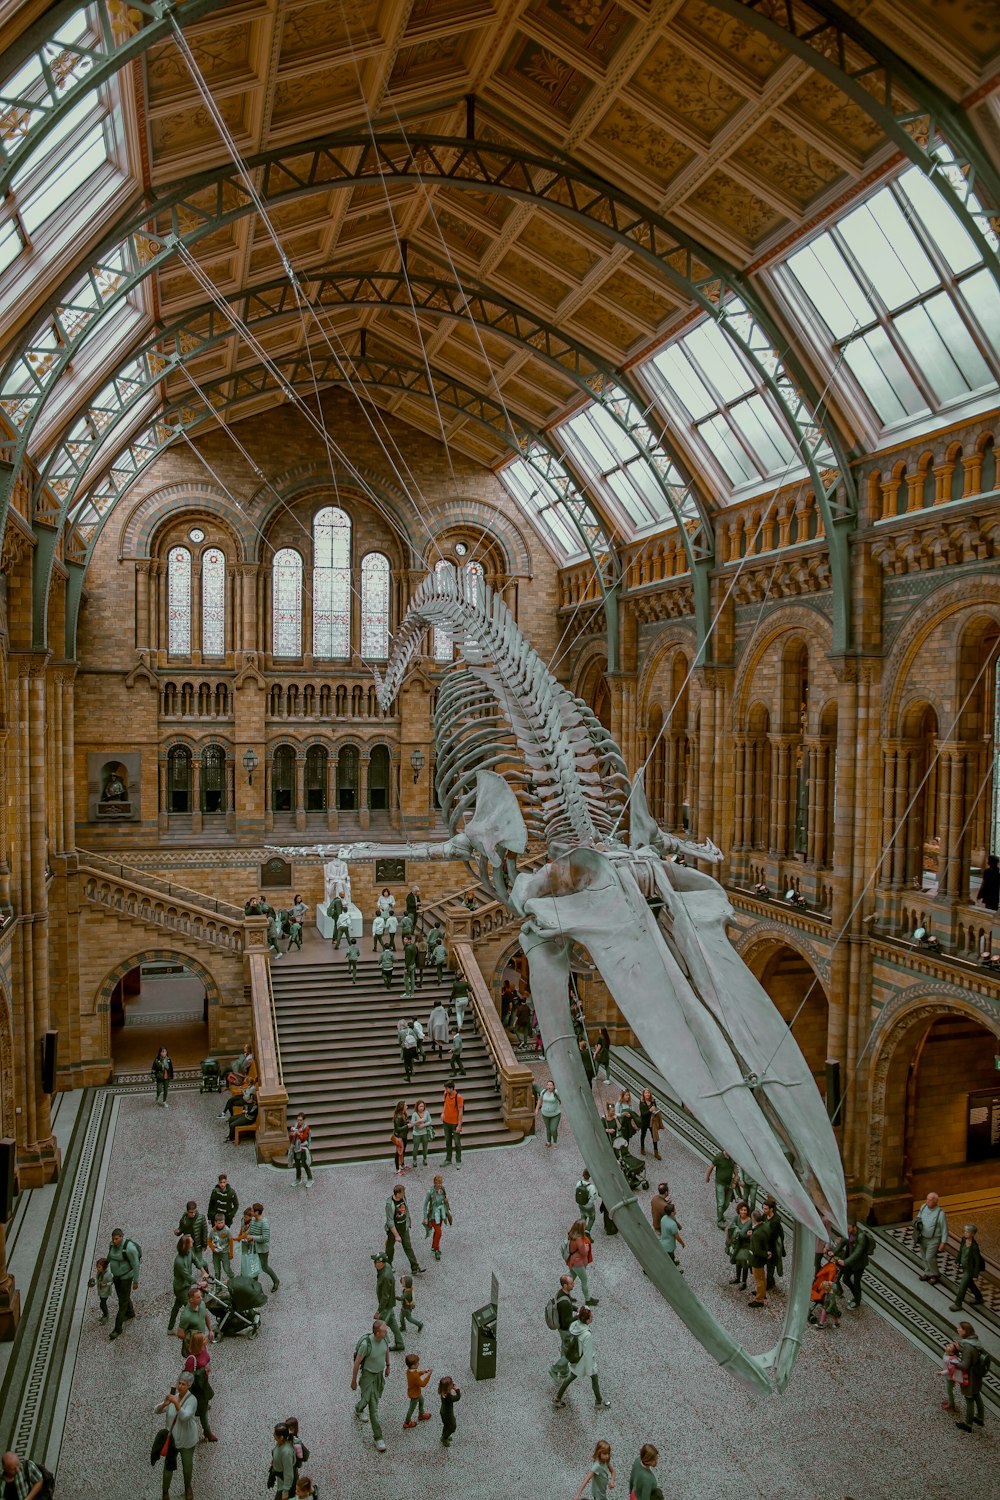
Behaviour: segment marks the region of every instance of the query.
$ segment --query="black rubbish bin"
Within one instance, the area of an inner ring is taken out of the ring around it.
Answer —
[[[496,1332],[497,1310],[494,1305],[489,1304],[473,1312],[472,1318],[470,1363],[473,1375],[477,1380],[496,1378]]]

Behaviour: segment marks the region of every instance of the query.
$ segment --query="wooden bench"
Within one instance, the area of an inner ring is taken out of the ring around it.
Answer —
[[[259,1115],[251,1122],[237,1125],[234,1131],[234,1143],[238,1145],[244,1135],[255,1135],[257,1131],[257,1127],[260,1116]]]

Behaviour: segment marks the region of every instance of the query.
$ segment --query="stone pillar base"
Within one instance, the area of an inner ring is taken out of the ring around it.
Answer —
[[[10,1343],[14,1338],[20,1317],[20,1294],[11,1275],[7,1274],[0,1278],[0,1342]]]
[[[58,1180],[61,1164],[61,1151],[56,1138],[52,1135],[47,1140],[33,1143],[18,1150],[17,1157],[17,1174],[20,1190],[45,1186]]]

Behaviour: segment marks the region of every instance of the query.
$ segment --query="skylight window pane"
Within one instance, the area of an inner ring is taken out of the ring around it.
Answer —
[[[618,466],[619,461],[615,451],[608,445],[599,429],[594,427],[589,408],[572,419],[562,431],[568,447],[585,465],[589,472],[596,470],[603,473]]]
[[[842,338],[872,320],[873,314],[870,304],[838,248],[829,235],[822,235],[814,243],[790,258],[789,265],[794,275],[835,338]]]
[[[713,321],[706,321],[684,338],[684,344],[724,401],[731,401],[748,392],[752,387],[752,383],[726,336]]]
[[[682,402],[693,419],[697,420],[709,414],[715,407],[715,402],[679,344],[671,346],[657,355],[653,361],[653,367],[677,398]]]
[[[16,222],[12,220],[0,226],[0,272],[6,269],[13,261],[24,247]]]
[[[984,269],[961,283],[961,291],[978,322],[981,331],[989,341],[994,351],[1000,352],[1000,289],[991,273]]]
[[[90,132],[52,174],[46,178],[36,193],[21,205],[22,220],[29,235],[34,235],[43,223],[77,191],[108,159],[103,122]]]
[[[595,402],[587,411],[593,428],[597,430],[611,452],[616,463],[626,462],[634,453],[634,445],[625,431],[605,407]]]
[[[846,217],[838,227],[859,263],[862,275],[869,278],[879,295],[891,310],[938,284],[938,276],[889,189],[883,189],[869,202]]]
[[[641,459],[637,459],[628,465],[626,471],[631,481],[642,497],[653,517],[663,519],[671,513],[669,505],[660,484],[652,462]]]
[[[925,228],[929,231],[937,247],[953,272],[959,273],[979,263],[981,256],[974,243],[943,199],[939,191],[922,171],[914,167],[902,175],[898,181]]]
[[[897,317],[896,326],[924,375],[930,382],[940,400],[948,400],[990,384],[990,373],[956,311],[945,294],[941,293],[925,304],[911,309]]]
[[[761,397],[754,396],[732,408],[732,417],[767,473],[772,475],[785,467],[794,456],[795,450]]]
[[[619,470],[607,476],[607,484],[615,496],[620,502],[629,518],[635,525],[644,526],[651,518],[635,491],[626,472]]]
[[[884,423],[889,424],[927,409],[923,399],[882,329],[875,329],[863,338],[849,343],[844,352],[846,361],[856,376],[870,402]]]
[[[750,460],[723,419],[717,416],[700,425],[697,429],[720,464],[730,482],[736,486],[759,477]]]
[[[523,460],[517,459],[503,468],[499,476],[514,499],[532,518],[558,552],[568,556],[579,553],[583,550],[581,538],[566,520],[562,512],[555,507],[556,496]]]

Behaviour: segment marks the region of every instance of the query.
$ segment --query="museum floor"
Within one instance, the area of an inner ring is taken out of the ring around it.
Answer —
[[[259,1339],[225,1339],[213,1353],[213,1423],[220,1440],[196,1451],[195,1497],[265,1495],[272,1424],[293,1413],[314,1456],[307,1465],[322,1494],[396,1500],[405,1495],[539,1500],[575,1494],[598,1436],[609,1438],[623,1483],[640,1442],[651,1440],[661,1448],[660,1481],[671,1500],[740,1494],[779,1500],[946,1500],[985,1492],[998,1455],[994,1431],[960,1434],[939,1405],[943,1388],[933,1363],[868,1308],[846,1313],[840,1331],[810,1331],[789,1390],[782,1398],[760,1399],[717,1368],[650,1288],[623,1243],[596,1231],[592,1288],[599,1301],[594,1326],[602,1384],[612,1408],[595,1415],[588,1382],[571,1387],[565,1410],[553,1410],[547,1370],[556,1346],[542,1315],[560,1273],[559,1243],[574,1213],[573,1187],[581,1164],[567,1131],[551,1151],[536,1137],[517,1147],[468,1153],[461,1171],[447,1171],[455,1225],[445,1236],[442,1259],[417,1280],[417,1307],[426,1329],[410,1342],[436,1374],[452,1374],[463,1390],[453,1448],[441,1449],[437,1420],[405,1432],[402,1361],[395,1361],[382,1406],[388,1452],[374,1451],[370,1429],[355,1422],[349,1385],[352,1351],[374,1308],[371,1253],[380,1243],[384,1201],[395,1177],[389,1162],[322,1169],[314,1192],[296,1189],[287,1171],[254,1165],[250,1150],[226,1145],[216,1097],[176,1091],[168,1113],[155,1108],[147,1093],[115,1096],[104,1146],[89,1171],[97,1178],[86,1251],[106,1246],[112,1225],[122,1223],[144,1246],[137,1319],[116,1343],[109,1342],[92,1294],[78,1293],[73,1338],[68,1341],[59,1411],[47,1443],[50,1461],[59,1447],[59,1494],[83,1500],[122,1500],[159,1493],[160,1476],[149,1469],[149,1444],[158,1422],[152,1411],[179,1369],[178,1345],[166,1337],[174,1224],[189,1194],[203,1206],[219,1169],[228,1168],[242,1203],[262,1199],[272,1224],[272,1259],[282,1284],[267,1306]],[[729,1282],[700,1159],[667,1136],[662,1169],[677,1200],[686,1244],[681,1263],[697,1290],[751,1348],[771,1343],[782,1305],[755,1312]],[[491,1270],[500,1279],[499,1377],[478,1384],[469,1372],[470,1311],[488,1299]],[[416,1211],[432,1171],[422,1168],[405,1178]]]

